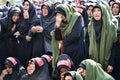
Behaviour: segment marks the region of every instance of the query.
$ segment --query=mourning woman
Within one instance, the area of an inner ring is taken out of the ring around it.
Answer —
[[[15,57],[17,53],[17,40],[15,34],[16,30],[17,31],[19,24],[21,10],[17,7],[11,7],[8,12],[7,16],[1,19],[0,22],[0,51],[1,55],[0,62],[2,66],[2,70],[3,68],[4,61],[8,56],[12,56]]]
[[[35,9],[35,7],[34,7],[32,2],[28,0],[24,0],[23,3],[23,7],[21,7],[22,13],[20,24],[20,26],[18,30],[15,35],[16,35],[16,37],[18,40],[18,46],[19,44],[17,58],[22,62],[25,67],[25,63],[30,59],[31,59],[32,55],[32,40],[30,36],[29,37],[28,33],[30,29],[34,23],[35,19],[37,19]]]
[[[90,58],[101,64],[103,69],[109,73],[111,73],[114,68],[114,63],[115,55],[112,50],[113,47],[115,42],[116,42],[117,38],[117,24],[116,26],[117,20],[112,18],[112,14],[110,12],[110,8],[109,10],[108,5],[105,5],[108,3],[102,2],[97,4],[93,7],[92,14],[93,12],[93,17],[92,17],[88,27],[88,34],[89,50],[89,54]]]
[[[25,69],[18,59],[17,59],[13,57],[8,57],[7,59],[6,57],[5,63],[5,67],[6,67],[2,72],[0,76],[0,80],[22,80],[23,79],[26,74],[27,76],[27,73]]]
[[[54,30],[55,20],[55,16],[54,14],[55,8],[53,4],[54,3],[46,2],[41,6],[42,15],[41,13],[40,19],[38,19],[38,23],[34,25],[31,29],[31,32],[33,40],[33,52],[31,53],[35,54],[33,56],[35,57],[40,56],[44,54],[52,55],[52,51],[51,42],[52,38],[50,34],[51,31]]]
[[[25,80],[51,80],[49,73],[48,66],[48,65],[45,59],[37,57],[35,58],[33,58],[27,62],[27,70],[28,76],[27,74],[26,79],[22,79]]]
[[[67,54],[72,60],[75,65],[75,67],[77,67],[81,61],[87,58],[87,54],[85,50],[85,45],[83,40],[84,38],[83,28],[81,22],[82,22],[82,18],[80,14],[78,12],[77,13],[73,7],[65,4],[60,4],[56,9],[55,13],[56,15],[56,21],[55,26],[56,26],[55,30],[51,33],[52,35],[52,40],[53,56],[53,69],[60,54]]]

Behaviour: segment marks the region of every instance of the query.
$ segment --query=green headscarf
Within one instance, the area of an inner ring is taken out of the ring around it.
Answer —
[[[65,11],[67,21],[68,22],[64,23],[62,21],[61,26],[60,28],[64,37],[68,36],[71,32],[75,23],[77,20],[79,16],[82,16],[77,12],[75,11],[74,7],[64,4],[60,4],[58,7]],[[52,58],[53,62],[52,60],[53,71],[54,71],[57,60],[59,55],[60,49],[59,45],[60,47],[59,42],[55,39],[55,35],[53,30],[51,33],[52,37],[52,42],[53,56],[53,60]]]
[[[107,5],[103,4],[104,3],[99,3],[100,7],[102,11],[102,22],[103,20],[102,26],[101,37],[100,44],[100,48],[99,52],[100,56],[99,54],[100,60],[100,64],[102,64],[103,69],[107,69],[106,68],[108,64],[108,61],[110,57],[111,53],[111,49],[113,44],[117,39],[117,22],[118,24],[117,20],[114,19],[114,23],[112,20],[112,14],[108,13],[110,12],[108,9]],[[96,43],[96,39],[95,32],[93,24],[94,24],[94,19],[93,16],[88,26],[89,43],[89,52],[90,58],[96,61],[97,63],[98,61],[98,44]],[[95,27],[97,27],[96,25]]]
[[[102,69],[100,64],[95,62],[96,61],[89,59],[85,59],[87,60],[82,60],[84,61],[80,62],[86,66],[86,75],[85,80],[116,80],[114,78],[107,73]]]

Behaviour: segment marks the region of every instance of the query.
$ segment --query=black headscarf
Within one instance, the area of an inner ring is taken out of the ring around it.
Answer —
[[[6,57],[5,64],[5,65],[9,65],[13,70],[13,73],[12,74],[16,73],[16,74],[20,80],[21,79],[22,79],[25,74],[26,76],[27,72],[26,73],[25,69],[18,59],[17,59],[13,57],[8,57],[7,59]]]
[[[62,68],[65,68],[70,71],[75,70],[74,64],[73,63],[70,57],[66,54],[61,54],[58,59],[57,63],[57,67],[58,71]]]
[[[46,60],[45,60],[41,58],[37,57],[38,58],[34,58],[30,60],[33,61],[35,64],[35,72],[34,70],[33,74],[29,75],[29,80],[50,80],[49,72],[48,68],[48,64],[47,64]]]
[[[12,16],[16,13],[20,13],[21,16],[21,10],[17,7],[11,7],[8,12],[7,16],[1,19],[5,27],[9,28],[7,29],[12,29],[10,28],[14,25],[12,24],[18,24],[18,20],[17,22],[13,22],[12,20]]]
[[[40,18],[40,23],[43,28],[45,28],[49,26],[55,22],[55,13],[54,15],[55,8],[53,4],[48,2],[45,2],[41,7],[41,11],[44,5],[45,6],[46,6],[48,10],[48,15],[47,16],[43,16],[43,13]]]
[[[33,23],[34,21],[37,17],[34,4],[33,3],[31,0],[24,0],[22,4],[24,5],[25,2],[28,2],[29,4],[29,11],[28,9],[29,17],[29,23]],[[23,13],[23,8],[22,11]]]

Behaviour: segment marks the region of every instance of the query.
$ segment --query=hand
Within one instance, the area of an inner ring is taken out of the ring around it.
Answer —
[[[29,15],[28,10],[24,10],[23,17],[24,15],[24,19],[29,19]]]
[[[111,73],[113,70],[113,66],[109,65],[108,64],[107,71],[109,73]]]
[[[19,37],[21,35],[20,32],[18,32],[18,31],[14,33],[14,36]]]
[[[25,37],[27,42],[30,42],[32,38],[33,37],[31,37],[28,35]]]
[[[38,32],[37,31],[36,27],[32,27],[32,32],[34,33]]]
[[[63,42],[64,41],[60,40],[59,43],[62,44]]]
[[[14,32],[16,28],[16,24],[13,24],[13,27],[11,29],[12,32]]]
[[[38,32],[43,32],[43,27],[39,26],[36,26],[37,33]]]
[[[4,78],[8,73],[6,69],[4,69],[1,74],[1,77]]]
[[[59,28],[62,20],[62,16],[61,15],[57,15],[56,13],[56,24],[55,24],[57,28]]]
[[[84,77],[86,76],[86,70],[80,67],[80,68],[77,69],[77,72]]]

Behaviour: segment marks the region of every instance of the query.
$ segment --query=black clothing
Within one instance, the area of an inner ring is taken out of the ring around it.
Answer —
[[[89,57],[88,56],[88,55],[86,51],[86,45],[85,47],[84,37],[83,26],[82,28],[80,21],[81,23],[81,18],[79,17],[74,26],[72,32],[68,35],[70,36],[68,36],[63,39],[64,53],[70,56],[70,57],[75,65],[76,69],[77,68],[81,61]]]
[[[14,34],[17,30],[19,25],[19,21],[15,22],[13,22],[12,18],[15,13],[21,13],[20,9],[16,7],[12,7],[8,12],[7,16],[1,19],[0,22],[0,46],[1,56],[0,60],[2,67],[3,70],[3,64],[5,59],[9,56],[11,56],[16,57],[18,45],[17,44],[17,40],[15,36],[14,35]],[[10,30],[13,28],[13,25],[16,25],[16,27],[14,31]]]
[[[23,13],[24,13],[23,9],[21,6],[22,14],[21,18],[22,18],[20,23],[19,30],[17,31],[19,31],[21,35],[18,37],[19,43],[19,48],[17,57],[23,64],[25,66],[27,61],[32,58],[32,46],[33,48],[32,40],[28,42],[27,40],[26,42],[26,36],[30,35],[28,33],[31,27],[34,25],[35,21],[37,18],[34,5],[28,0],[26,0],[23,2],[23,6],[26,1],[29,3],[29,8],[28,12],[29,14],[29,18],[28,19],[24,19]]]
[[[26,75],[26,79],[23,80],[51,80],[49,73],[48,66],[48,64],[45,59],[41,58],[37,58],[35,61],[35,72],[34,70],[33,74],[29,75]],[[39,59],[40,59],[40,60],[39,61]],[[38,60],[38,61],[37,62],[37,60]]]
[[[30,34],[32,34],[33,40],[33,52],[32,53],[36,55],[34,57],[43,55],[44,54],[52,55],[51,40],[52,39],[50,33],[54,28],[55,19],[54,12],[55,9],[53,4],[48,2],[45,3],[40,7],[43,8],[43,6],[46,6],[48,10],[48,15],[47,16],[43,16],[43,14],[41,15],[39,20],[37,21],[36,22],[35,26],[39,26],[43,27],[43,32],[38,32],[33,34],[31,31]]]
[[[12,66],[13,72],[14,73],[6,75],[4,78],[4,80],[21,80],[24,76],[25,75],[28,73],[26,72],[24,67],[22,65],[19,60],[13,57],[8,57],[5,61],[5,65],[9,65],[11,68]]]

